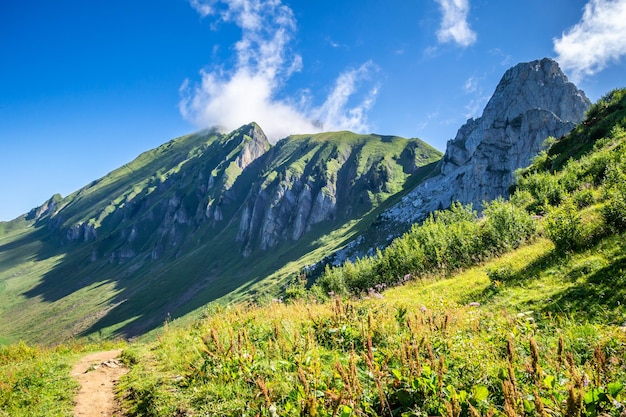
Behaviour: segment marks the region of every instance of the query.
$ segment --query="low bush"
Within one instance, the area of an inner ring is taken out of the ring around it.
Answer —
[[[546,217],[544,227],[546,233],[548,237],[554,243],[557,250],[564,251],[569,251],[577,248],[581,246],[583,236],[580,215],[578,210],[572,199],[568,198],[565,202],[558,207],[551,208]]]
[[[482,229],[482,236],[485,246],[490,249],[493,253],[501,253],[519,247],[523,242],[531,237],[536,232],[536,223],[528,212],[514,204],[504,201],[501,197],[489,203],[484,203],[485,208],[484,213],[485,218]]]
[[[603,214],[607,224],[616,231],[621,231],[626,230],[626,175],[624,167],[625,163],[621,165],[616,164],[609,167],[605,184],[605,204],[603,208]]]

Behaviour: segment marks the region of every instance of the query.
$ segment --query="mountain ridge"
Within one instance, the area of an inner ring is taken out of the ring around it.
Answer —
[[[519,151],[516,164],[540,150],[537,144],[540,135],[571,129],[575,123],[559,119],[572,114],[582,119],[585,95],[568,82],[554,61],[545,59],[519,65],[506,72],[482,118],[468,121],[443,155],[420,139],[338,132],[290,136],[271,146],[260,126],[253,122],[227,134],[209,130],[180,137],[152,150],[64,198],[57,195],[24,216],[0,225],[0,264],[0,282],[10,284],[0,296],[6,307],[0,312],[7,320],[0,324],[0,335],[50,342],[79,335],[137,336],[157,327],[169,318],[183,317],[218,299],[225,302],[255,299],[278,294],[283,286],[304,268],[338,252],[365,234],[373,234],[377,244],[389,239],[394,224],[400,224],[395,233],[424,214],[452,201],[452,193],[462,188],[454,180],[468,181],[486,173],[503,177],[501,170],[469,170],[483,146],[484,131],[498,146],[497,132],[515,132],[533,145]],[[425,183],[438,200],[414,204]],[[571,98],[569,102],[554,99],[556,93],[543,100],[539,92],[549,90]],[[546,100],[553,110],[537,108],[536,101]],[[34,313],[24,316],[19,313],[29,307]],[[456,164],[468,171],[448,169]],[[437,179],[447,172],[446,181]]]
[[[227,134],[207,131],[178,138],[150,151],[64,198],[55,196],[14,223],[22,223],[12,240],[10,235],[0,236],[1,280],[18,284],[14,290],[0,295],[11,302],[3,315],[11,320],[0,326],[0,334],[13,333],[30,340],[53,341],[68,337],[102,333],[131,337],[161,325],[169,317],[179,317],[242,288],[241,297],[260,296],[257,287],[267,276],[276,275],[272,291],[305,264],[303,256],[320,251],[319,258],[341,247],[344,238],[326,238],[353,232],[362,217],[399,192],[421,167],[439,159],[441,154],[420,140],[340,132],[298,136],[270,145],[260,127],[253,122]],[[35,313],[31,317],[18,314],[27,305]],[[64,316],[62,325],[56,322],[60,311]],[[307,249],[293,247],[295,241]]]

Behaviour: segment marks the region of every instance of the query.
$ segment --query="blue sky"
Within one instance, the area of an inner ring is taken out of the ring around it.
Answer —
[[[273,140],[295,133],[344,129],[421,138],[442,151],[468,117],[478,117],[505,70],[518,63],[546,57],[556,58],[567,75],[594,101],[613,88],[626,86],[626,0],[343,0],[172,0],[36,1],[6,1],[0,5],[0,218],[7,221],[39,205],[56,192],[65,196],[169,139],[212,125],[228,130],[256,120]]]

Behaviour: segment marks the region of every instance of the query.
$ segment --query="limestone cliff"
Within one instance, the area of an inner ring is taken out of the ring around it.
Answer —
[[[434,210],[448,207],[454,201],[472,204],[479,209],[483,201],[489,201],[499,196],[506,196],[508,187],[512,184],[514,171],[529,164],[531,159],[540,151],[543,143],[550,136],[557,138],[563,136],[582,120],[590,103],[584,93],[568,80],[554,60],[545,59],[516,65],[505,73],[479,119],[469,119],[459,130],[454,140],[448,142],[445,154],[439,164],[438,174],[419,185],[394,206],[383,214],[384,219],[404,223],[412,223],[423,219]]]
[[[375,135],[357,135],[348,131],[291,137],[279,142],[267,155],[259,179],[244,202],[242,208],[237,240],[242,243],[244,254],[248,255],[255,249],[267,250],[282,241],[296,241],[323,221],[334,221],[338,224],[352,218],[359,218],[390,196],[401,190],[405,182],[420,166],[436,161],[440,154],[421,141]]]

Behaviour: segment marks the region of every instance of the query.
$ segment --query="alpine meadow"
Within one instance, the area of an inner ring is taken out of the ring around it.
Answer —
[[[30,211],[0,225],[0,417],[66,416],[191,417],[207,416],[416,417],[626,417],[626,88],[614,88],[592,103],[551,57],[516,64],[505,71],[480,116],[469,116],[442,153],[421,138],[365,133],[365,117],[379,92],[377,84],[352,108],[345,107],[359,85],[368,84],[377,68],[371,61],[340,75],[326,102],[311,108],[312,89],[300,90],[302,108],[281,96],[276,88],[302,69],[302,57],[288,48],[296,31],[295,12],[280,2],[221,2],[191,0],[188,5],[202,17],[219,15],[211,30],[228,23],[238,25],[243,37],[229,47],[236,63],[232,73],[220,66],[201,70],[202,83],[192,87],[188,78],[180,88],[179,109],[184,118],[209,119],[199,131],[172,139],[65,196],[55,194]],[[602,13],[608,27],[626,13],[624,1],[590,0],[580,23],[553,43],[576,81],[604,68],[575,66],[567,51],[570,40],[597,23],[599,11],[622,10],[615,20]],[[451,42],[464,49],[477,41],[467,21],[468,2],[437,0],[443,18],[437,45]],[[251,108],[267,121],[266,108],[274,109],[265,132],[262,120],[238,121]],[[288,125],[310,129],[276,137]],[[463,90],[482,96],[471,77]],[[328,48],[349,51],[348,47],[327,38]],[[429,46],[423,59],[447,52]],[[224,53],[216,43],[212,49],[215,61]]]

